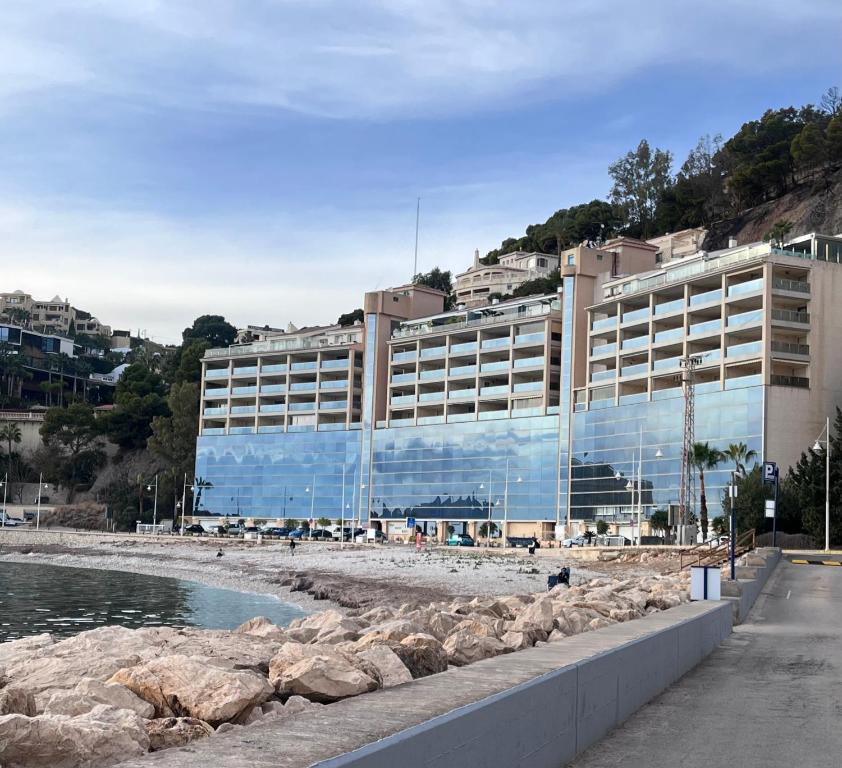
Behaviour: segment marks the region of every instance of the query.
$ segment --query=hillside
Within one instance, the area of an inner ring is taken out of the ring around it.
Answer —
[[[791,237],[814,232],[829,234],[842,234],[842,169],[838,169],[830,178],[828,184],[808,182],[800,184],[779,198],[753,207],[732,218],[711,224],[704,246],[706,250],[715,250],[727,247],[729,237],[735,237],[740,244],[762,240],[778,220],[792,222]]]

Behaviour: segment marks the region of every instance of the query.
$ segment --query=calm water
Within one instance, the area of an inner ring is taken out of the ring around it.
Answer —
[[[49,631],[58,636],[67,636],[102,625],[119,625],[134,628],[153,625],[190,626],[218,629],[233,628],[253,617],[263,615],[281,626],[306,613],[300,608],[269,595],[246,594],[183,580],[113,571],[105,571],[36,564],[0,563],[0,642]]]

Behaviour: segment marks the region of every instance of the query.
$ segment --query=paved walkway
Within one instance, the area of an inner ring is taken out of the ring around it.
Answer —
[[[842,763],[842,634],[842,568],[782,561],[755,605],[748,622],[735,628],[733,635],[702,664],[629,719],[626,723],[570,764],[574,768],[734,768],[770,768],[798,766],[813,768],[838,768]]]

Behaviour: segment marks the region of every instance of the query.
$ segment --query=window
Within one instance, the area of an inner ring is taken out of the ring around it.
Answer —
[[[567,260],[566,262],[567,266],[574,266],[575,264],[575,253],[571,253],[567,255]]]
[[[546,267],[547,265],[547,260],[544,258],[538,258],[538,266],[541,267]]]
[[[596,255],[597,261],[603,261],[604,257],[604,254],[600,253],[597,253],[597,257]]]

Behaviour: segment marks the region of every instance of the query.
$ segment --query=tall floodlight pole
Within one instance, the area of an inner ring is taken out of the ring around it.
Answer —
[[[416,221],[415,240],[414,259],[414,263],[412,279],[413,281],[418,273],[417,269],[419,236],[420,212],[420,197],[417,198]]]
[[[701,356],[689,355],[680,359],[681,373],[681,381],[684,398],[684,410],[683,441],[681,457],[681,472],[679,494],[679,506],[680,522],[683,528],[688,524],[688,511],[694,500],[694,469],[691,459],[694,440],[694,407],[695,367],[701,363]]]

